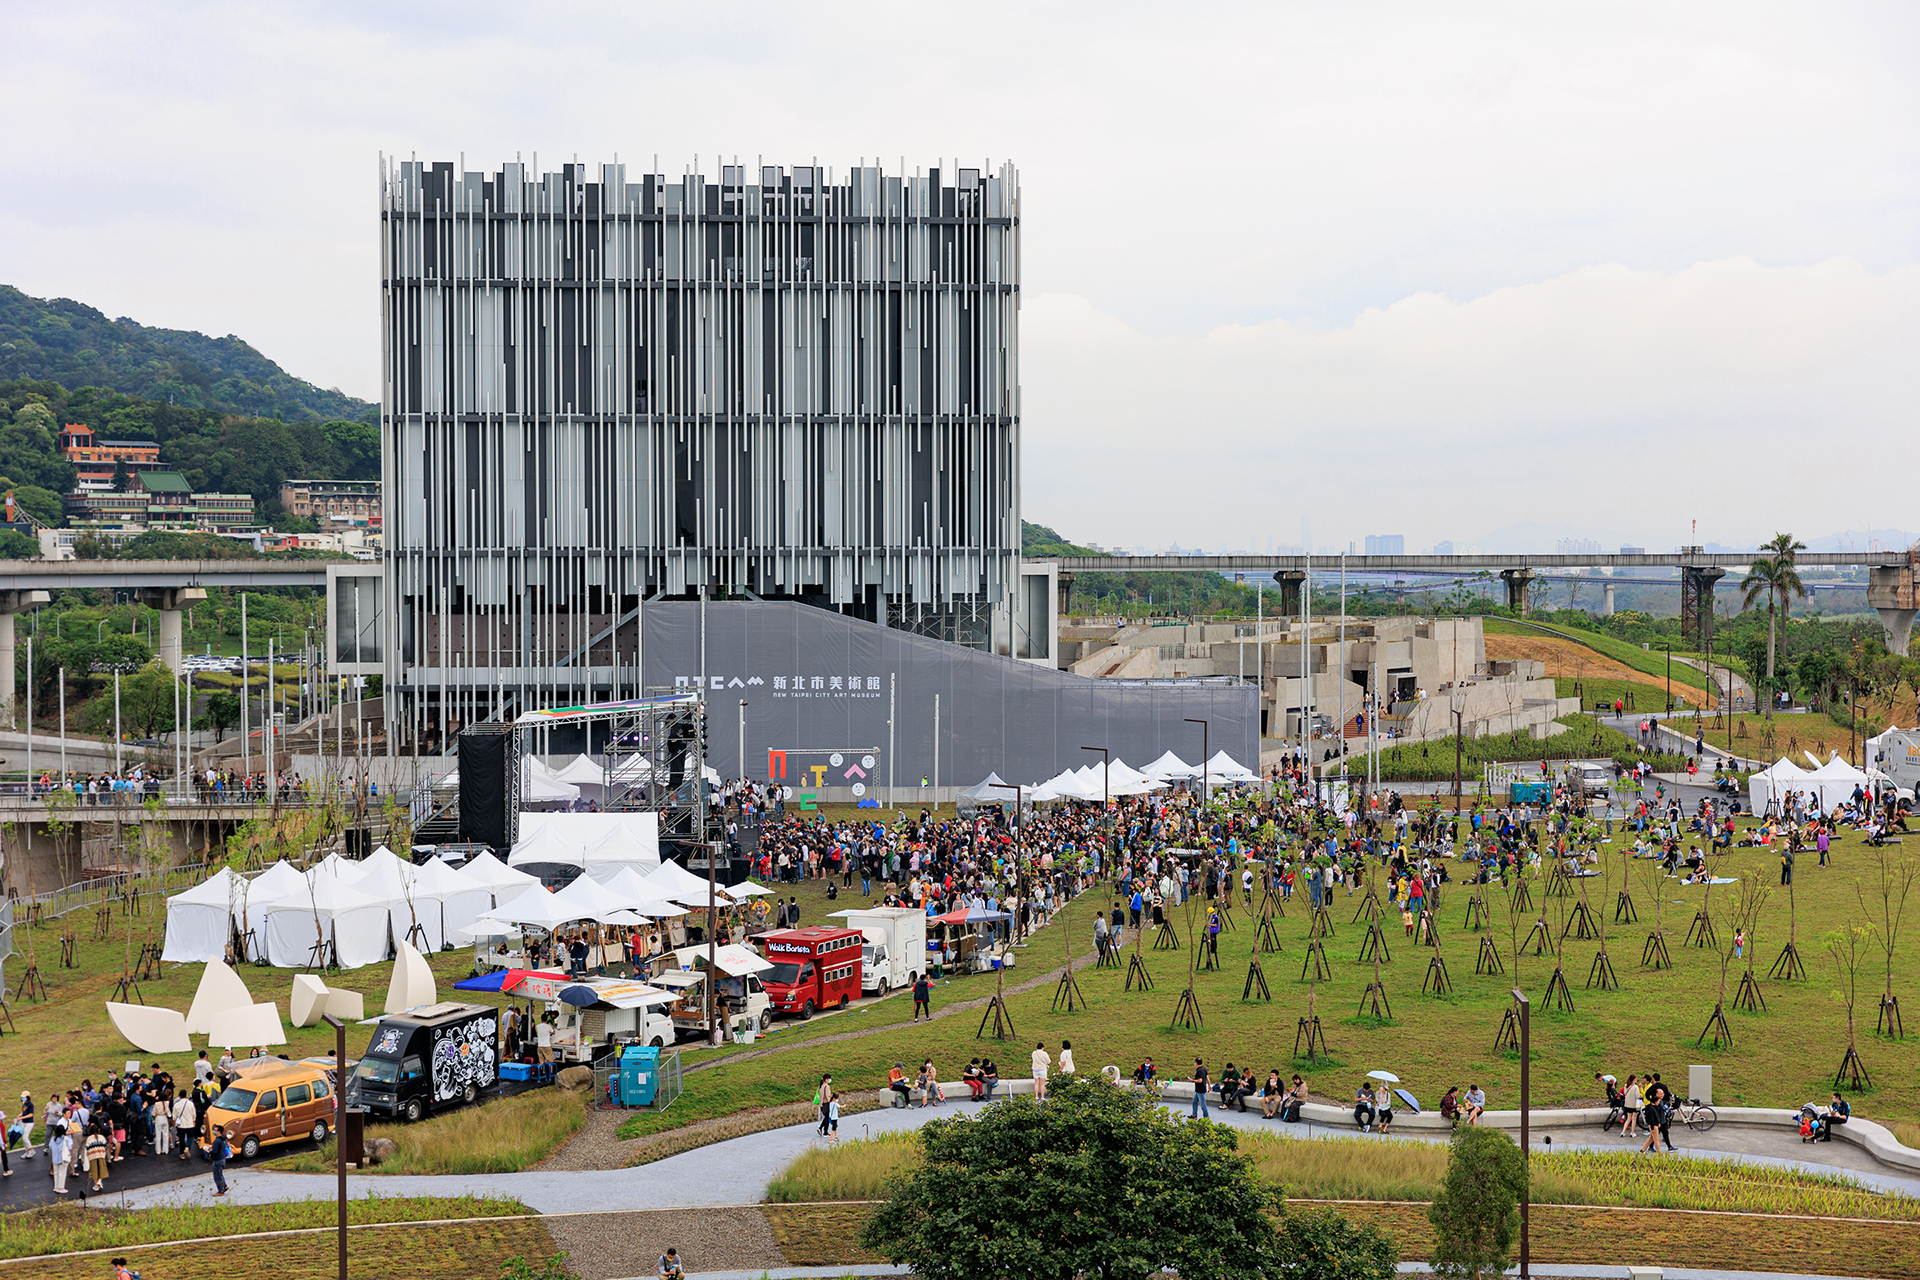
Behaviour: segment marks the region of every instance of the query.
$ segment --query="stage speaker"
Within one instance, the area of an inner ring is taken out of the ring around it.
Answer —
[[[464,840],[488,845],[498,851],[505,851],[511,844],[507,823],[508,788],[506,774],[507,751],[511,749],[511,730],[507,725],[481,724],[466,729],[459,737],[459,830]]]

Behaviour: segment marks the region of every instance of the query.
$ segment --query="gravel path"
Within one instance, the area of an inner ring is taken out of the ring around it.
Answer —
[[[766,1217],[756,1209],[736,1207],[600,1214],[550,1218],[544,1224],[582,1280],[614,1280],[657,1275],[657,1261],[669,1246],[675,1248],[687,1272],[738,1270],[754,1275],[786,1265]]]

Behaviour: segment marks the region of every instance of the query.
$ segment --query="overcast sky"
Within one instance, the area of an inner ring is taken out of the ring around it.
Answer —
[[[1839,3],[839,5],[46,3],[0,5],[1,281],[155,324],[243,336],[298,376],[377,399],[376,173],[380,151],[491,166],[504,158],[693,162],[860,163],[1016,162],[1023,179],[1024,514],[1083,542],[1243,548],[1401,532],[1410,550],[1479,542],[1506,525],[1674,546],[1697,520],[1701,542],[1919,523],[1911,499],[1920,357],[1920,8]]]

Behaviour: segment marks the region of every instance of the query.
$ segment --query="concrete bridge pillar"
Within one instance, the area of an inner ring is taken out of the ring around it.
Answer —
[[[181,588],[142,588],[137,592],[140,602],[161,612],[157,655],[168,669],[177,675],[182,669],[184,655],[182,649],[183,633],[181,611],[192,604],[205,601],[207,597],[204,589],[185,587]]]
[[[1070,572],[1062,572],[1057,574],[1058,605],[1057,610],[1058,616],[1063,620],[1070,615],[1071,590],[1075,580],[1075,575]]]
[[[1869,575],[1868,603],[1879,612],[1889,651],[1906,656],[1916,612],[1920,607],[1920,588],[1916,584],[1917,570],[1912,563],[1916,553],[1911,549],[1907,554],[1909,563],[1888,565],[1872,568]]]
[[[1508,606],[1517,613],[1525,615],[1527,611],[1526,593],[1528,584],[1536,577],[1535,571],[1529,568],[1501,569],[1500,576],[1507,586]]]
[[[1713,593],[1717,581],[1726,575],[1724,569],[1712,566],[1682,568],[1681,619],[1683,637],[1692,635],[1697,651],[1706,651],[1713,635]]]
[[[1601,616],[1612,616],[1616,611],[1615,603],[1614,586],[1610,583],[1605,583],[1602,588],[1602,601]]]
[[[17,727],[15,700],[17,696],[15,614],[21,610],[48,603],[50,599],[49,592],[34,590],[0,591],[0,724],[7,728]]]
[[[1279,613],[1281,617],[1296,618],[1301,615],[1302,588],[1307,576],[1305,570],[1280,570],[1273,575],[1281,594]]]

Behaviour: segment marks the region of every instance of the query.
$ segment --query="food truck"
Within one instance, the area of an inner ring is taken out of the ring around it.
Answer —
[[[362,1107],[371,1115],[415,1121],[460,1102],[474,1102],[481,1091],[497,1086],[499,1058],[498,1032],[499,1010],[493,1007],[444,1002],[380,1018],[365,1054],[347,1084],[347,1104]]]
[[[719,971],[716,993],[716,1020],[722,1028],[749,1018],[757,1031],[765,1032],[771,1024],[771,1000],[762,978],[773,966],[749,948],[735,943],[716,946],[713,959]],[[707,946],[689,946],[672,953],[672,962],[683,967],[661,969],[648,979],[653,985],[676,992],[678,997],[668,1011],[676,1031],[712,1035],[706,1016]]]
[[[673,992],[644,982],[615,978],[575,979],[565,975],[531,971],[503,990],[516,998],[543,1002],[554,1016],[551,1021],[542,1020],[535,1029],[538,1045],[559,1062],[591,1062],[616,1043],[636,1043],[658,1047],[670,1045],[678,1038],[672,1020],[661,1009],[675,999]]]
[[[884,996],[892,990],[909,987],[915,976],[926,968],[926,912],[914,907],[873,907],[835,912],[830,915],[846,920],[846,927],[859,931],[865,940],[862,950],[862,991]]]
[[[762,976],[774,1011],[809,1019],[818,1008],[843,1008],[861,993],[862,948],[866,940],[857,928],[813,926],[765,933],[755,936],[771,966]]]

